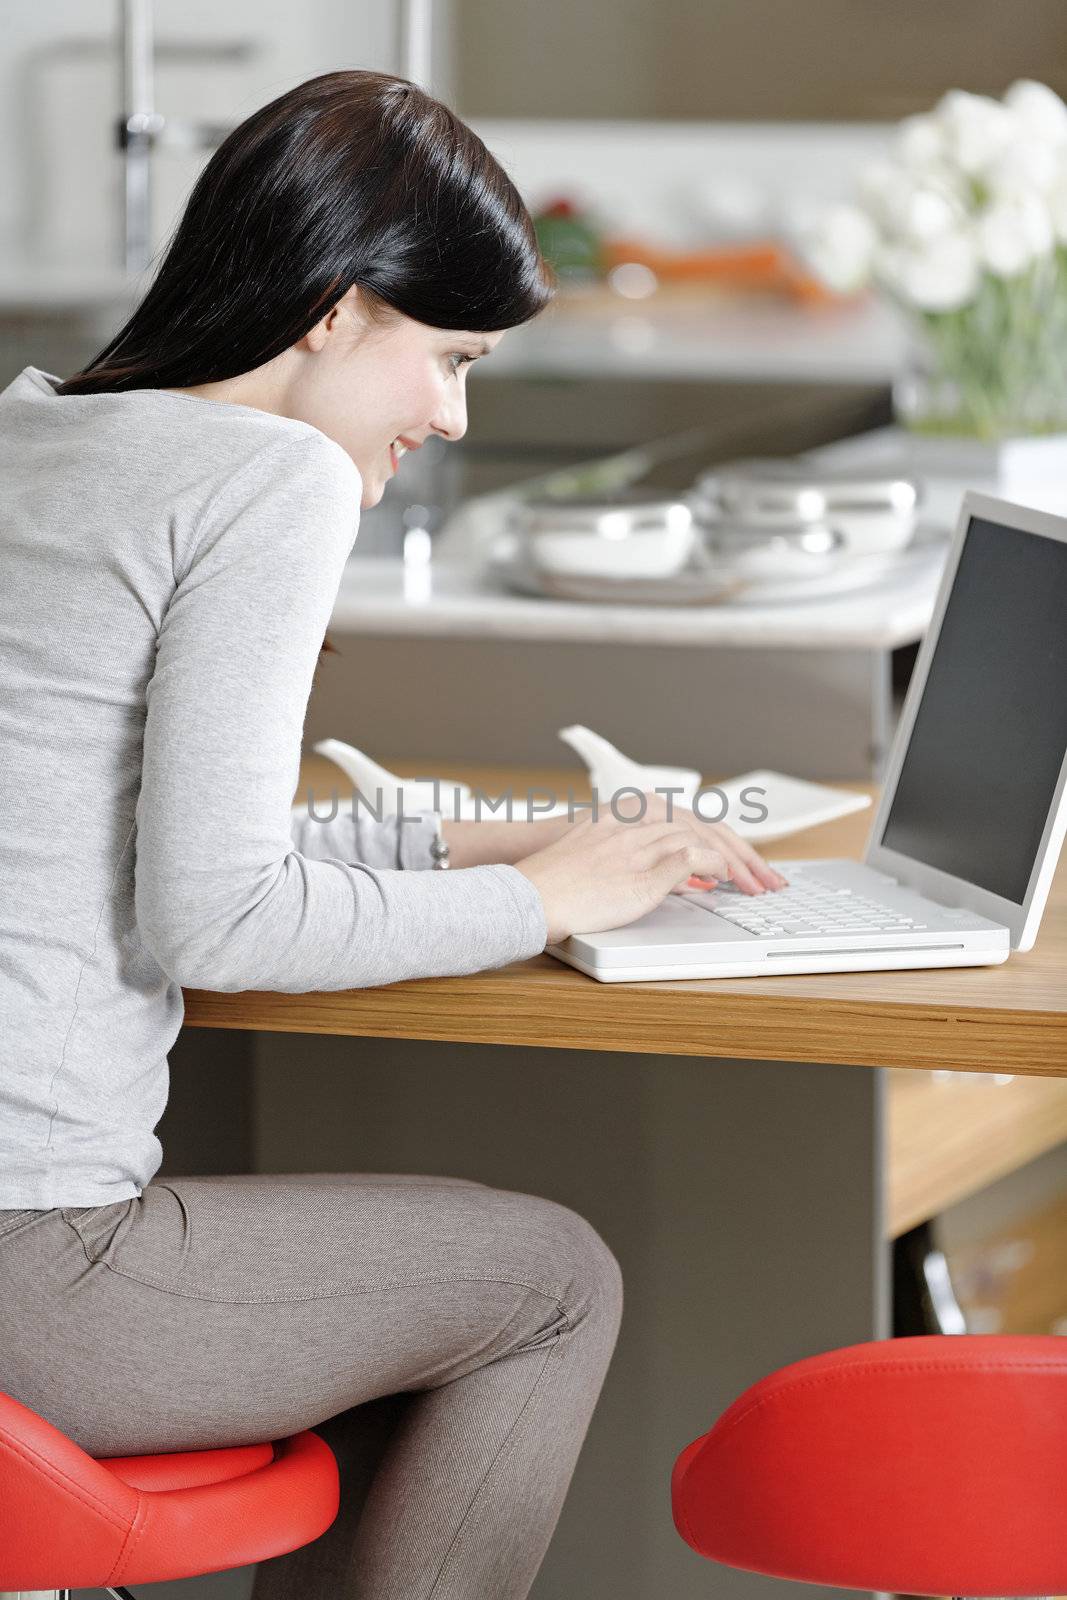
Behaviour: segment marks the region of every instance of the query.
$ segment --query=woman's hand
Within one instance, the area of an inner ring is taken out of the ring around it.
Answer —
[[[456,820],[445,816],[442,823],[443,836],[450,847],[452,866],[459,867],[495,862],[515,864],[568,834],[583,814],[576,808],[589,802],[577,802],[574,814],[510,821],[496,818]],[[724,823],[707,823],[673,797],[668,818],[668,797],[653,790],[645,792],[644,821],[671,821],[690,828],[701,843],[708,844],[726,859],[738,888],[751,895],[784,886],[786,880],[765,863],[756,850]],[[640,816],[641,806],[635,795],[626,794],[616,801],[616,810],[627,818]],[[610,797],[600,803],[600,816],[610,816]]]
[[[450,850],[450,865],[456,868],[489,863],[512,864],[562,836],[573,824],[575,818],[565,815],[510,820],[494,817],[479,819],[442,817],[442,835]]]
[[[671,820],[683,826],[689,826],[700,842],[721,852],[730,869],[730,876],[738,888],[749,894],[760,894],[766,890],[785,887],[788,881],[764,860],[756,850],[724,822],[709,823],[703,820],[674,797],[670,805],[670,819],[668,815],[668,798],[654,790],[644,792],[645,803],[644,820]],[[617,802],[617,809],[627,815],[640,816],[642,807],[635,796],[626,796]]]
[[[711,883],[737,876],[739,886],[755,894],[786,882],[725,825],[704,823],[685,807],[673,806],[673,821],[666,820],[666,798],[647,793],[643,819],[637,796],[616,802],[617,816],[610,809],[594,819],[591,813],[570,825],[556,840],[513,864],[538,888],[545,911],[549,943],[556,943],[575,932],[595,932],[626,925],[655,908],[672,891],[685,888],[693,874]],[[662,815],[652,815],[661,805]]]

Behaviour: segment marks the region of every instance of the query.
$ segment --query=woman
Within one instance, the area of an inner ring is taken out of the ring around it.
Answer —
[[[623,925],[696,873],[732,876],[752,893],[780,881],[731,831],[650,805],[645,817],[445,824],[455,871],[432,872],[436,814],[375,821],[365,809],[322,823],[293,808],[304,714],[325,629],[363,508],[376,504],[404,446],[463,436],[465,367],[544,306],[551,290],[521,198],[483,145],[452,113],[405,80],[361,71],[314,78],[256,112],[226,139],[201,175],[153,284],[123,330],[82,372],[64,381],[30,366],[0,395],[3,581],[0,585],[0,1013],[6,1029],[0,1113],[0,1386],[100,1456],[236,1445],[319,1425],[341,1463],[342,1511],[322,1539],[257,1571],[254,1600],[284,1595],[507,1600],[527,1594],[550,1538],[614,1348],[623,1303],[618,1261],[590,1224],[560,1203],[457,1178],[362,1173],[177,1178],[157,1181],[169,1051],[183,1019],[181,986],[302,992],[475,971],[533,955],[570,931]]]

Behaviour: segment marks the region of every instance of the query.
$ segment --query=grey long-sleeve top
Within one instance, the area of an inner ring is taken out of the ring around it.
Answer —
[[[294,802],[305,712],[322,640],[358,527],[361,479],[347,452],[313,426],[246,407],[158,390],[60,397],[55,376],[29,366],[0,395],[0,1209],[104,1204],[139,1194],[163,1158],[154,1130],[167,1104],[168,1054],[183,1020],[182,985],[217,990],[341,990],[416,977],[466,974],[536,954],[547,941],[544,909],[534,885],[511,864],[428,871],[434,814],[375,820],[363,806],[322,824]]]

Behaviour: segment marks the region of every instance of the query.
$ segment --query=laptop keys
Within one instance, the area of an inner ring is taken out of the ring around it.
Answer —
[[[745,896],[732,885],[705,891],[686,891],[686,896],[705,909],[755,935],[810,936],[925,931],[927,925],[849,890],[794,877],[788,887],[758,896]]]

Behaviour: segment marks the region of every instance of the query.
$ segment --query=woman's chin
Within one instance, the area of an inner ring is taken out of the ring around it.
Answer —
[[[365,483],[361,499],[361,509],[366,510],[377,506],[383,497],[385,486],[384,480],[373,480],[369,483]]]

